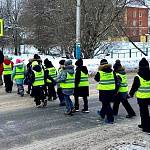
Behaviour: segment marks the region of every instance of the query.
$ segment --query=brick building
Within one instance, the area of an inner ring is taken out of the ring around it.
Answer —
[[[131,0],[126,6],[124,14],[124,18],[125,28],[126,33],[132,40],[136,42],[140,41],[140,37],[145,35],[148,34],[148,8],[145,4],[143,0]]]

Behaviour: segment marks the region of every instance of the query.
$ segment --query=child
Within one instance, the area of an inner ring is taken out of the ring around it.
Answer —
[[[57,82],[59,83],[61,88],[62,88],[62,93],[64,94],[64,98],[66,105],[66,110],[65,114],[68,115],[72,115],[73,112],[75,112],[75,108],[74,107],[71,99],[70,98],[71,95],[73,95],[74,91],[75,84],[74,83],[75,80],[74,67],[72,64],[72,60],[69,60],[65,62],[65,66],[63,71],[61,73],[59,77],[58,79],[57,77]]]
[[[18,59],[16,59],[16,63],[14,67],[12,75],[12,79],[14,79],[15,80],[17,85],[18,91],[17,93],[22,97],[24,96],[24,88],[23,84],[25,83],[23,83],[25,76],[25,72],[26,72],[24,64],[22,60]]]
[[[142,128],[143,132],[146,132],[150,133],[150,121],[149,110],[148,106],[150,105],[150,72],[149,65],[148,61],[144,58],[142,58],[142,59],[139,63],[139,70],[137,75],[135,76],[134,81],[132,85],[132,87],[129,93],[131,97],[133,97],[136,91],[136,95],[139,106],[141,119],[141,124],[137,126],[140,128]]]

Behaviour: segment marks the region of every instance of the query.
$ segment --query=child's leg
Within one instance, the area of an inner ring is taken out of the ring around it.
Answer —
[[[83,97],[84,105],[84,110],[87,111],[88,111],[88,101],[87,96],[85,97]]]

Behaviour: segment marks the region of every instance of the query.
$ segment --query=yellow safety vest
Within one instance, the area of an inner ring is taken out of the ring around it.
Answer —
[[[120,86],[118,92],[124,93],[122,92],[128,92],[128,83],[126,74],[124,75],[118,73],[115,75],[118,75],[122,80],[120,84]]]
[[[45,69],[49,71],[49,75],[54,79],[56,79],[57,75],[57,72],[55,68],[53,67],[51,68],[46,68],[48,69]],[[48,79],[46,81],[47,83],[51,83],[52,81]]]
[[[3,75],[11,75],[12,73],[12,65],[11,64],[7,65],[3,63],[3,69],[4,67]]]
[[[80,82],[78,86],[79,87],[89,86],[88,75],[89,74],[86,74],[81,71]]]
[[[24,79],[25,76],[24,75],[25,71],[24,66],[22,68],[16,67],[16,71],[14,79]]]
[[[61,83],[60,82],[60,87],[63,89],[70,89],[75,88],[75,74],[71,74],[67,73],[67,77],[65,82]]]
[[[115,81],[113,71],[109,73],[101,71],[99,71],[100,75],[100,81],[98,87],[97,85],[97,90],[115,90]]]
[[[44,79],[44,71],[42,70],[43,71],[39,72],[34,71],[35,79],[34,84],[33,82],[33,86],[43,86],[45,84]]]
[[[139,78],[140,82],[140,86],[137,91],[136,93],[136,97],[139,98],[143,99],[150,98],[150,81],[147,81],[143,79],[143,78],[138,75],[137,75]]]

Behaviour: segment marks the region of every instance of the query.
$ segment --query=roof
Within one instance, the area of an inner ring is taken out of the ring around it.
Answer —
[[[144,4],[146,3],[142,0],[128,0],[128,2],[126,6],[129,7],[143,8],[149,8]]]

